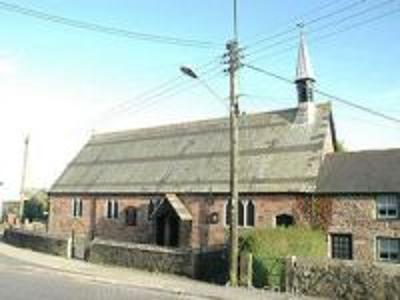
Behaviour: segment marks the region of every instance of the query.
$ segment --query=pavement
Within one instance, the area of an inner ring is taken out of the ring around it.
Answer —
[[[261,299],[301,299],[290,295],[253,289],[225,287],[201,282],[184,277],[167,274],[153,273],[135,269],[128,269],[91,264],[86,262],[62,258],[15,247],[0,242],[0,299],[28,299],[32,300],[69,299],[79,300],[94,299],[116,299],[120,300],[129,299],[187,299],[191,300],[204,299],[223,300],[250,299],[254,300]]]

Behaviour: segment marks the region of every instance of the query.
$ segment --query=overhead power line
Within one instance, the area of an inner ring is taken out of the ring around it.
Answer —
[[[45,12],[11,3],[2,1],[0,1],[0,10],[11,12],[48,22],[55,23],[79,29],[127,38],[137,40],[147,41],[149,42],[173,45],[186,47],[203,48],[215,48],[221,45],[212,42],[181,38],[169,36],[139,32],[110,26],[106,26],[101,24],[89,22],[81,20],[69,18],[63,16],[51,14]]]
[[[293,32],[299,20],[303,20],[310,15],[315,15],[315,13],[319,13],[333,6],[338,4],[339,2],[344,0],[335,0],[331,1],[327,1],[329,2],[319,6],[317,6],[306,12],[297,17],[291,18],[291,20],[285,23],[283,27],[289,29],[283,29],[274,34],[270,35],[271,34],[259,34],[253,37],[253,39],[257,39],[256,40],[248,45],[248,47],[254,46],[256,45],[275,38],[279,37],[288,33]],[[288,23],[292,24],[290,26],[286,26],[287,23]]]
[[[134,98],[126,100],[110,108],[94,121],[95,127],[99,124],[110,120],[116,118],[117,115],[130,113],[132,116],[132,112],[135,114],[142,111],[148,107],[153,105],[166,97],[170,97],[183,91],[197,83],[195,83],[188,81],[181,81],[184,75],[179,75],[164,82],[142,93]],[[214,73],[218,68],[215,58],[213,60],[199,66],[200,73],[202,76],[206,76],[211,73]],[[178,71],[178,65],[177,67],[177,73]]]
[[[345,99],[323,91],[319,89],[315,89],[316,93],[351,107],[362,111],[398,124],[400,124],[400,119],[393,117],[370,108]],[[279,80],[292,85],[295,84],[294,81],[286,77],[280,75],[252,65],[248,64],[243,64],[243,66],[268,76]]]
[[[400,8],[390,10],[383,13],[373,16],[369,18],[363,19],[361,21],[355,22],[327,33],[325,34],[318,35],[314,37],[307,39],[312,43],[318,41],[325,40],[337,35],[369,24],[380,20],[393,15],[400,13]],[[264,54],[257,56],[250,61],[250,63],[257,61],[266,57],[270,58],[277,55],[290,51],[298,47],[297,42],[296,44],[279,50],[270,54]],[[298,39],[298,35],[292,39],[294,41]],[[317,33],[317,30],[314,30],[310,36],[315,33]],[[268,50],[267,47],[264,51]]]
[[[314,18],[309,20],[302,20],[302,25],[307,26],[311,25],[315,23],[318,23],[326,19],[328,19],[340,14],[347,12],[351,9],[365,3],[368,0],[357,0],[349,4],[334,11]],[[298,31],[298,23],[292,24],[289,28],[278,33],[258,40],[246,46],[245,48],[251,48],[264,43],[289,34]],[[327,7],[332,6],[331,2]]]
[[[393,4],[396,0],[386,0],[367,7],[364,9],[343,17],[321,25],[320,27],[313,29],[307,31],[308,37],[314,34],[325,30],[334,27],[336,27],[348,21],[351,21],[365,15],[378,10],[388,5]],[[280,45],[285,44],[289,42],[296,41],[298,40],[298,33],[285,39],[278,41],[274,43],[257,49],[247,54],[247,56],[251,56],[258,53],[265,51]],[[323,19],[320,17],[308,22],[302,24],[302,26],[308,26],[317,21]],[[298,28],[295,28],[289,32],[298,31]],[[347,10],[338,10],[341,12],[347,12]],[[330,16],[337,15],[332,13]],[[364,2],[364,0],[360,2]]]

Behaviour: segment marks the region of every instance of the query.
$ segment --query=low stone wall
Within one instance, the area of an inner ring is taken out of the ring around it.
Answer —
[[[297,258],[294,263],[288,259],[286,277],[287,291],[298,294],[310,296],[325,297],[333,299],[400,299],[400,265],[370,263],[351,261],[344,261],[328,259],[304,258]]]
[[[181,275],[194,276],[194,271],[191,251],[190,251],[160,247],[154,245],[119,242],[107,240],[95,239],[92,243],[89,258],[89,262],[96,263],[123,266],[123,267],[132,268],[145,269],[151,271],[170,273]]]
[[[53,236],[45,233],[35,233],[18,229],[5,229],[4,231],[3,240],[7,243],[19,247],[28,248],[37,251],[51,254],[61,256],[67,256],[68,240],[60,237]]]

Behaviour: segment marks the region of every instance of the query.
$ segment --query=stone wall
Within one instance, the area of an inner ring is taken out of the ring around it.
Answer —
[[[289,258],[287,264],[286,279],[287,291],[301,295],[324,297],[332,299],[394,299],[400,299],[400,269],[398,265],[384,264],[375,264],[363,262],[345,261],[327,259],[307,258],[297,258],[294,264]]]
[[[353,241],[353,256],[355,260],[372,261],[376,261],[376,241],[377,237],[400,238],[400,220],[377,220],[376,203],[374,195],[344,195],[342,196],[319,196],[321,202],[331,203],[331,216],[327,228],[328,234],[351,234]],[[329,251],[328,255],[332,254]],[[330,238],[328,242],[330,245]]]
[[[67,252],[68,244],[67,239],[62,238],[43,233],[36,233],[13,229],[6,229],[4,232],[3,240],[7,243],[17,247],[28,248],[37,251],[51,254],[61,256],[67,256]]]
[[[122,266],[122,267],[142,269],[153,271],[177,274],[180,275],[194,276],[193,265],[191,251],[167,248],[144,244],[138,244],[96,239],[92,242],[89,260],[90,262],[95,263]]]

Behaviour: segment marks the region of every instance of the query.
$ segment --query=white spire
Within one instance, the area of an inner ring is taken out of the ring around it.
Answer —
[[[303,31],[301,31],[300,36],[300,42],[298,54],[298,59],[296,73],[296,81],[309,80],[315,81],[315,77],[312,65],[310,59]]]

